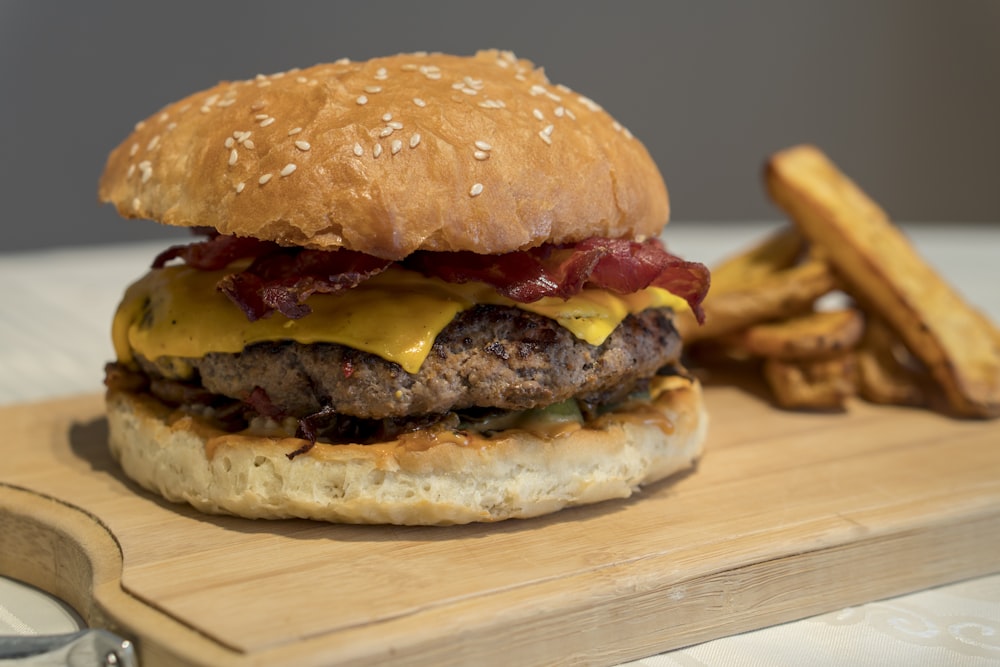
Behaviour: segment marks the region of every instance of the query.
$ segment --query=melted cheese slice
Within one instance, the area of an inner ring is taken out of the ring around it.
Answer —
[[[373,354],[400,365],[409,373],[417,373],[438,334],[457,314],[477,304],[512,306],[553,319],[584,341],[599,346],[627,315],[653,307],[688,308],[686,301],[658,287],[623,296],[588,289],[567,300],[550,296],[529,304],[520,304],[497,294],[493,288],[483,283],[452,284],[394,266],[356,287],[337,294],[313,294],[307,302],[313,313],[295,321],[278,314],[253,322],[215,286],[228,271],[201,271],[182,265],[153,270],[129,287],[113,321],[113,340],[118,360],[128,364],[136,352],[149,360],[165,356],[197,358],[211,352],[237,353],[250,344],[268,341],[291,340],[303,343],[336,343]]]

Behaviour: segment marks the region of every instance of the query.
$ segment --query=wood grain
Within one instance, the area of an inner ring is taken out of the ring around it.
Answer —
[[[574,509],[541,519],[445,528],[341,526],[298,521],[261,522],[203,515],[144,493],[122,476],[106,452],[101,396],[91,395],[0,409],[0,418],[8,427],[0,478],[0,571],[65,597],[90,623],[111,628],[137,641],[143,665],[356,664],[450,665],[469,664],[613,664],[677,647],[1000,569],[1000,422],[953,420],[926,412],[853,403],[847,415],[776,412],[750,392],[727,385],[706,388],[713,421],[706,455],[695,472],[652,486],[633,499]]]

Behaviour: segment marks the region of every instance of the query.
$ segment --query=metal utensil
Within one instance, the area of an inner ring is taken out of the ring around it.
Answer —
[[[134,645],[129,641],[105,630],[89,629],[67,634],[24,636],[0,636],[0,665],[11,664],[34,667],[138,667],[138,662]]]

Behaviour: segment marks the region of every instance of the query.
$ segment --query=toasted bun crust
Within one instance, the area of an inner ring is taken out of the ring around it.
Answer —
[[[179,417],[151,398],[112,390],[107,397],[111,451],[131,479],[174,502],[186,502],[204,512],[273,519],[295,517],[345,523],[383,523],[413,525],[457,524],[539,516],[571,506],[630,496],[639,487],[690,467],[700,454],[708,422],[698,384],[679,379],[642,413],[624,413],[606,418],[599,428],[584,428],[556,438],[541,438],[519,430],[471,446],[446,442],[423,448],[407,447],[404,440],[376,445],[318,445],[291,460],[285,455],[299,447],[304,441],[215,433],[189,416]]]
[[[484,51],[472,57],[414,54],[356,62],[343,61],[244,81],[225,82],[169,105],[146,120],[110,154],[99,188],[100,200],[114,204],[123,216],[149,218],[171,225],[216,227],[222,233],[324,249],[344,247],[395,261],[417,250],[499,253],[598,236],[639,238],[657,235],[668,220],[668,197],[661,175],[643,145],[595,103],[565,87],[550,84],[542,70],[506,52]]]

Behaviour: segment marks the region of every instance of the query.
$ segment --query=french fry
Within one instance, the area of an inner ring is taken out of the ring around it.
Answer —
[[[700,326],[685,314],[678,318],[677,326],[684,340],[689,342],[721,336],[763,322],[808,312],[818,298],[836,289],[838,285],[828,265],[818,259],[810,259],[804,263],[767,272],[755,267],[753,281],[739,283],[732,274],[723,279],[723,287],[717,289],[716,275],[713,269],[713,285],[703,305],[705,312],[705,323]]]
[[[836,310],[812,312],[782,320],[755,325],[734,335],[731,340],[734,345],[745,350],[751,355],[788,361],[817,359],[838,356],[851,349],[859,342],[864,331],[864,318],[860,312],[852,307]]]
[[[775,274],[796,264],[806,250],[806,244],[800,232],[792,226],[786,225],[772,233],[761,242],[723,261],[712,269],[712,289],[717,293],[738,290],[749,285],[758,284],[769,279]]]
[[[953,410],[963,416],[1000,417],[1000,346],[995,329],[986,318],[962,299],[918,254],[900,230],[891,223],[886,213],[814,146],[797,146],[773,155],[766,168],[766,183],[771,198],[784,209],[811,244],[822,247],[847,290],[868,310],[880,314],[943,388]]]
[[[856,382],[853,354],[847,353],[838,356],[815,360],[787,361],[773,358],[763,360],[763,375],[778,405],[785,408],[836,411],[845,410],[848,398],[855,395]]]
[[[927,407],[934,403],[933,395],[935,386],[928,372],[911,354],[895,333],[879,318],[869,317],[863,337],[856,351],[857,360],[859,395],[872,403]]]

